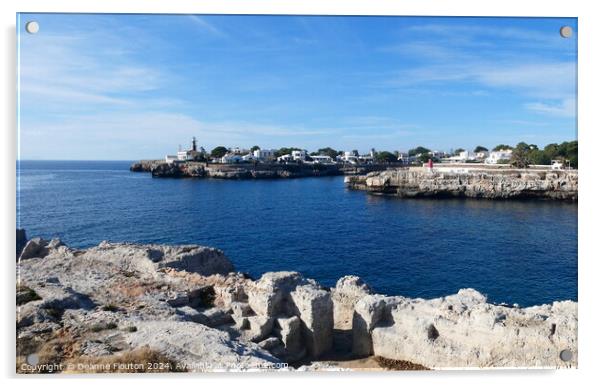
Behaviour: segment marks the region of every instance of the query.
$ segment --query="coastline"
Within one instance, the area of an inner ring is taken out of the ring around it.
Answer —
[[[27,355],[35,351],[43,360],[67,364],[74,361],[97,365],[109,358],[137,354],[147,345],[152,353],[172,365],[190,364],[186,371],[248,370],[285,368],[291,370],[340,369],[346,365],[373,364],[372,356],[385,359],[384,364],[405,364],[409,367],[438,369],[484,367],[532,367],[571,368],[577,366],[577,302],[565,301],[525,308],[490,304],[484,295],[473,289],[461,289],[457,294],[429,300],[376,294],[359,277],[343,276],[333,288],[325,289],[318,283],[295,272],[268,272],[255,280],[237,271],[221,250],[200,246],[143,245],[105,242],[85,250],[71,249],[58,240],[46,241],[34,237],[27,242],[18,258],[17,341],[18,362],[24,362]],[[568,349],[573,356],[567,361],[560,359],[560,353]],[[200,363],[206,367],[193,368]]]
[[[271,179],[353,175],[364,174],[376,171],[381,171],[391,167],[395,164],[374,164],[356,165],[291,163],[249,163],[215,164],[200,162],[166,163],[161,160],[144,160],[133,163],[130,167],[130,172],[149,172],[153,177],[162,178],[208,178],[241,180],[242,179]]]
[[[556,200],[571,202],[578,202],[578,173],[575,169],[570,171],[560,170],[506,169],[455,168],[451,167],[429,168],[416,167],[375,172],[357,176],[349,176],[345,178],[345,184],[349,189],[362,190],[375,195],[384,195],[405,198],[465,198],[507,200],[527,200],[531,199]]]

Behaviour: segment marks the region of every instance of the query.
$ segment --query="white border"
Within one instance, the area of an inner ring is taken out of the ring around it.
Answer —
[[[16,65],[15,28],[16,12],[180,13],[271,14],[416,15],[451,16],[558,16],[579,18],[579,138],[580,145],[579,244],[579,370],[547,371],[497,370],[493,371],[439,371],[435,373],[323,373],[306,375],[282,373],[271,375],[187,375],[146,377],[139,382],[150,385],[216,383],[230,382],[257,385],[305,384],[323,382],[363,385],[377,377],[377,383],[409,383],[413,385],[426,383],[468,386],[487,386],[543,383],[550,385],[576,385],[596,378],[600,357],[600,323],[599,298],[602,293],[600,275],[601,263],[598,221],[601,217],[599,200],[601,191],[600,183],[599,158],[602,154],[600,108],[600,85],[602,21],[594,1],[552,0],[542,1],[510,0],[500,1],[456,0],[452,1],[438,0],[403,1],[399,0],[303,0],[291,1],[225,0],[206,2],[183,0],[115,0],[93,1],[59,0],[52,1],[34,0],[3,0],[0,4],[2,8],[2,115],[2,186],[2,220],[0,233],[5,280],[3,284],[2,311],[2,332],[5,336],[0,362],[3,369],[3,376],[20,385],[74,385],[103,386],[121,378],[113,375],[101,378],[47,377],[14,378],[14,294],[15,268],[12,259],[15,241],[15,233],[16,88],[15,69]],[[137,376],[131,375],[125,379],[134,380]]]

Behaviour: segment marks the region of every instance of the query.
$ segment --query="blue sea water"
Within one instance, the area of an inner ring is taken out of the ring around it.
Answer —
[[[359,275],[377,291],[386,294],[430,298],[455,293],[461,288],[472,287],[486,294],[492,302],[516,303],[525,306],[567,299],[577,300],[577,204],[537,201],[437,200],[413,200],[370,196],[363,192],[346,190],[342,177],[331,177],[273,180],[154,179],[148,173],[129,173],[130,162],[23,161],[18,165],[17,226],[27,230],[28,236],[58,237],[73,247],[86,247],[98,244],[101,240],[178,244],[191,243],[212,246],[223,250],[239,270],[257,277],[266,271],[295,270],[332,287],[341,276],[349,274]]]

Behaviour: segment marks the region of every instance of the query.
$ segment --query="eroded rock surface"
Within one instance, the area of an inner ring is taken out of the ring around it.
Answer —
[[[578,171],[546,171],[512,170],[497,171],[477,170],[457,172],[433,169],[432,171],[421,168],[407,168],[377,172],[373,172],[363,176],[349,176],[344,180],[349,188],[365,190],[375,194],[384,194],[402,197],[462,197],[496,199],[512,199],[535,198],[576,201],[578,196]]]
[[[149,348],[188,371],[271,369],[283,362],[304,364],[336,358],[354,360],[371,356],[433,368],[460,367],[572,367],[577,365],[577,303],[569,301],[526,308],[510,307],[488,304],[485,296],[472,289],[464,289],[451,296],[430,300],[375,295],[359,277],[347,276],[340,279],[335,288],[328,290],[297,272],[270,272],[255,281],[235,270],[220,250],[199,246],[141,245],[105,242],[85,250],[72,249],[57,240],[50,241],[34,238],[24,247],[17,269],[17,343],[18,363],[31,353],[40,353],[42,362],[62,363],[84,356],[103,359]],[[559,355],[562,350],[570,350],[573,358],[564,362]],[[348,345],[338,346],[336,340],[348,336]]]
[[[354,319],[354,350],[361,355],[373,354],[384,358],[408,361],[431,368],[488,367],[574,367],[577,363],[577,303],[570,301],[556,302],[552,304],[523,308],[493,305],[486,302],[486,297],[472,289],[462,289],[455,295],[429,300],[395,297],[367,296],[357,304]],[[574,357],[568,363],[559,357],[562,350],[570,350]]]

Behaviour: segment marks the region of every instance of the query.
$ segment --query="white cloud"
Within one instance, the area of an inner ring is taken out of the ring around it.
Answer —
[[[567,117],[574,117],[576,114],[576,104],[575,99],[568,98],[563,100],[559,103],[535,102],[525,104],[526,108],[537,113],[556,116]]]

